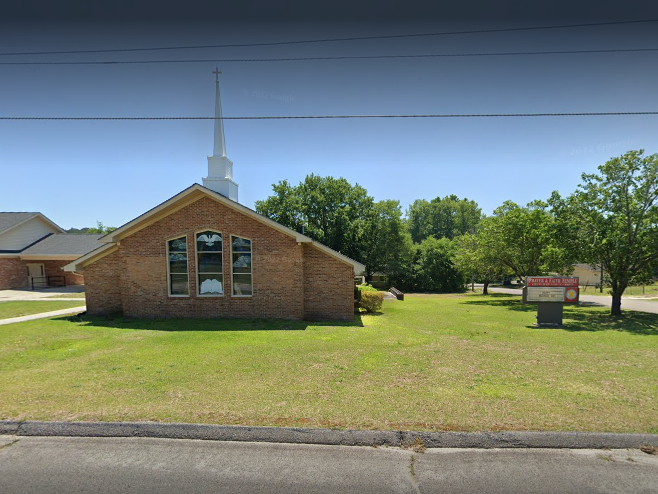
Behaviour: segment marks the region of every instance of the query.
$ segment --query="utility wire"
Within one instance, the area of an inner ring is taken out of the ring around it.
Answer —
[[[644,115],[658,115],[658,111],[644,111],[642,112],[573,112],[551,113],[503,113],[481,114],[401,114],[379,115],[319,115],[297,116],[247,116],[225,117],[218,118],[214,117],[60,117],[16,116],[0,116],[0,121],[153,121],[202,120],[283,120],[306,119],[363,119],[386,118],[480,118],[503,117],[564,117],[587,116],[621,116]]]
[[[193,63],[214,63],[219,62],[223,63],[266,62],[311,61],[336,60],[365,59],[393,59],[416,58],[434,58],[481,57],[504,56],[550,55],[573,54],[620,53],[631,52],[656,52],[658,48],[630,48],[626,49],[571,50],[557,51],[513,52],[475,53],[437,54],[372,55],[356,56],[327,56],[307,57],[273,58],[229,59],[206,59],[184,60],[147,60],[125,61],[44,61],[28,62],[0,61],[0,65],[107,65],[130,64],[170,64]]]
[[[204,45],[178,46],[139,48],[109,49],[83,50],[38,51],[30,52],[10,52],[0,53],[0,56],[47,55],[92,53],[107,53],[174,50],[193,49],[226,48],[285,45],[319,43],[384,39],[392,39],[473,34],[543,30],[611,25],[634,24],[658,22],[658,19],[645,19],[643,20],[615,21],[594,23],[587,23],[545,26],[472,30],[409,34],[372,36],[316,39],[273,42],[230,44]]]

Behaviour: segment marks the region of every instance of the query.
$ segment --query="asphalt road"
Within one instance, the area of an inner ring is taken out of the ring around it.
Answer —
[[[622,296],[622,311],[627,310],[631,310],[658,314],[658,301],[653,301],[634,299]],[[593,304],[602,306],[611,307],[611,296],[598,296],[582,294],[582,291],[579,298],[581,303]],[[519,289],[499,288],[489,288],[489,292],[505,293],[517,295],[521,296],[523,290]]]
[[[423,453],[398,448],[226,442],[145,438],[33,437],[0,436],[0,491],[4,494],[63,493],[215,493],[228,492],[271,493],[322,492],[331,493],[355,492],[364,493],[526,493],[655,493],[658,486],[658,457],[636,450],[494,449],[431,449]]]

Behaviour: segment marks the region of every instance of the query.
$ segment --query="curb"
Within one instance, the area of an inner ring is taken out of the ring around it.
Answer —
[[[127,422],[36,422],[0,421],[0,435],[70,437],[139,437],[225,441],[354,446],[373,446],[441,448],[480,448],[484,449],[501,448],[621,449],[636,448],[643,444],[658,445],[658,434],[593,433],[589,432],[426,432],[400,431],[344,430],[301,428],[230,426],[144,422],[131,423]]]

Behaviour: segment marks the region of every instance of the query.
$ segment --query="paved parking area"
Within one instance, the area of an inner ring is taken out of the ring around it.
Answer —
[[[64,287],[54,287],[31,290],[27,289],[7,290],[0,290],[0,302],[6,301],[35,300],[41,300],[48,299],[55,296],[69,294],[75,294],[84,292],[84,285],[72,285]],[[67,298],[56,298],[55,300],[67,300]],[[72,300],[81,300],[77,298],[72,298]]]

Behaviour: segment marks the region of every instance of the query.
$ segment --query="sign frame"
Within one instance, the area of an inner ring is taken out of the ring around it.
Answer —
[[[527,276],[525,282],[525,287],[523,291],[523,303],[539,304],[548,303],[575,304],[579,303],[579,278],[572,276],[562,276],[558,277],[542,276]]]

